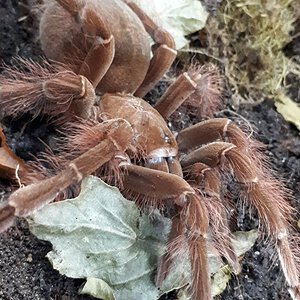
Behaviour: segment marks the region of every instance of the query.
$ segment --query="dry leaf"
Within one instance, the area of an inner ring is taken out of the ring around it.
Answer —
[[[25,163],[7,146],[5,137],[3,133],[2,128],[0,128],[0,177],[5,179],[14,180],[16,179],[16,174],[20,172],[25,171]]]
[[[293,124],[300,130],[300,108],[298,104],[292,100],[287,96],[283,94],[279,94],[276,98],[275,106],[276,106],[278,113],[279,113],[283,116],[285,120]]]

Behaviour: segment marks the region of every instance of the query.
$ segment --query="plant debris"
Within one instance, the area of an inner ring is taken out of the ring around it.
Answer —
[[[207,30],[211,36],[211,47],[213,52],[213,56],[219,58],[224,64],[225,73],[233,92],[233,98],[236,104],[243,102],[261,102],[265,97],[274,98],[277,94],[285,91],[285,81],[286,77],[289,73],[293,73],[300,77],[300,68],[299,59],[286,57],[283,51],[284,47],[294,39],[292,35],[297,15],[298,0],[259,0],[255,1],[249,0],[237,0],[233,1],[224,1],[219,11],[217,20],[210,20]]]
[[[299,105],[288,97],[283,94],[279,94],[276,98],[275,106],[276,106],[278,112],[283,116],[285,120],[293,124],[300,130],[300,109]]]
[[[6,140],[1,127],[0,128],[0,177],[4,179],[13,180],[18,180],[18,174],[25,171],[25,163],[16,155],[14,153],[7,145]]]

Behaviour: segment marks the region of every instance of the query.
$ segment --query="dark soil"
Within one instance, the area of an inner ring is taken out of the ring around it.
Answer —
[[[71,279],[61,275],[53,269],[45,256],[51,248],[51,244],[36,239],[29,231],[25,221],[18,221],[15,227],[0,235],[0,299],[7,300],[40,299],[64,299],[93,299],[92,297],[80,296],[76,293],[83,280]],[[300,208],[300,145],[299,132],[291,125],[287,124],[276,111],[272,102],[267,100],[256,106],[241,107],[237,108],[230,107],[230,99],[227,107],[246,118],[257,130],[254,137],[266,144],[266,152],[280,175],[284,178],[295,197],[292,201],[295,207]],[[271,257],[274,251],[263,242],[258,242],[251,251],[246,254],[242,262],[242,273],[233,279],[221,298],[226,300],[255,299],[275,299],[290,299],[284,279],[277,262],[272,263]],[[31,5],[25,0],[2,0],[0,6],[0,59],[9,65],[15,55],[40,60],[41,53],[36,33],[37,26]],[[3,127],[10,145],[14,151],[24,159],[29,159],[29,153],[38,153],[43,146],[41,141],[48,142],[48,129],[45,124],[38,120],[22,131],[25,120],[12,121],[7,119]],[[256,227],[258,223],[255,218],[242,217],[238,219],[238,229],[246,230]],[[0,200],[6,198],[10,189],[7,182],[0,181]],[[291,78],[291,92],[300,104],[298,92],[300,83]],[[222,112],[219,116],[236,117],[232,112]],[[297,45],[290,45],[290,51],[299,51],[299,40]],[[176,299],[170,294],[167,299]]]

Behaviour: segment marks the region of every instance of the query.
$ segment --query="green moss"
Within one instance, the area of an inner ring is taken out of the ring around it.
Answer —
[[[222,51],[217,54],[224,62],[225,73],[233,90],[235,100],[239,101],[258,101],[265,97],[272,97],[284,88],[285,84],[285,79],[288,73],[294,73],[300,76],[300,64],[294,59],[287,58],[284,54],[282,50],[286,44],[292,40],[292,34],[297,16],[296,8],[298,4],[298,0],[229,0],[224,2],[220,9],[217,20],[210,23],[208,30],[212,33],[212,39],[213,47],[220,49],[220,38],[223,45]],[[214,43],[215,36],[219,36],[219,41]]]

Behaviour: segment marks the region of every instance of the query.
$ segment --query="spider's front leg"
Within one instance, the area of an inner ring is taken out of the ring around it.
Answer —
[[[208,269],[207,250],[208,214],[201,198],[187,182],[177,175],[168,173],[164,171],[150,169],[133,165],[125,167],[127,172],[124,175],[124,188],[142,195],[147,199],[149,197],[165,201],[171,200],[177,211],[176,215],[172,219],[172,225],[169,237],[167,249],[159,264],[156,281],[157,286],[160,287],[168,274],[175,255],[184,250],[187,244],[191,264],[192,276],[192,282],[191,286],[193,299],[211,300],[209,273]]]
[[[264,166],[264,159],[262,153],[259,152],[254,142],[247,137],[240,129],[229,120],[225,119],[213,119],[195,125],[180,132],[177,138],[180,150],[185,152],[191,149],[190,153],[183,156],[181,162],[183,168],[190,170],[196,164],[200,162],[204,164],[211,169],[217,168],[222,169],[229,167],[238,183],[240,183],[242,188],[241,195],[245,198],[257,209],[259,217],[267,234],[274,239],[283,272],[290,287],[290,293],[293,299],[300,299],[299,287],[300,267],[296,259],[298,250],[297,246],[294,241],[295,234],[291,226],[293,210],[286,200],[285,188],[276,180]],[[216,140],[225,140],[225,142],[215,141]]]
[[[118,152],[125,152],[131,143],[133,134],[131,126],[126,120],[120,119],[116,119],[99,124],[97,130],[100,132],[106,132],[106,138],[103,139],[95,146],[75,159],[66,164],[65,169],[52,177],[41,181],[37,183],[31,184],[12,193],[8,200],[8,202],[4,204],[0,210],[0,232],[5,230],[12,225],[15,217],[25,217],[50,202],[54,200],[59,193],[67,188],[73,183],[79,182],[83,177],[91,174],[111,159]]]

